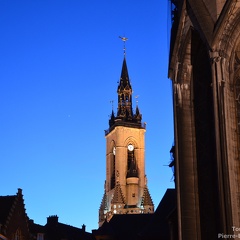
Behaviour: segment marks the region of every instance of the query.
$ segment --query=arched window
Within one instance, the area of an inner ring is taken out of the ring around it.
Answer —
[[[134,159],[134,145],[130,144],[128,146],[128,154],[127,158],[128,156],[127,165],[127,170],[129,170],[131,165],[131,163]]]
[[[111,186],[110,186],[112,190],[115,186],[116,181],[115,170],[115,159],[116,151],[116,147],[114,146],[112,150],[111,163]]]
[[[135,154],[135,149],[133,145],[131,144],[128,145],[127,164],[127,178],[130,177],[138,177],[138,170]]]
[[[19,229],[18,228],[14,236],[14,240],[22,240],[21,234],[21,230]]]

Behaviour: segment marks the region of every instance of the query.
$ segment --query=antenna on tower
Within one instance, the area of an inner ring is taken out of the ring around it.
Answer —
[[[113,109],[114,105],[113,107],[114,100],[111,100],[110,102],[112,105],[112,111]]]
[[[124,51],[124,57],[126,54],[126,50],[125,43],[128,39],[129,38],[119,36],[119,38],[123,41],[124,45],[123,49]]]
[[[139,95],[137,95],[136,97],[135,95],[136,102],[136,106],[138,106],[138,101]]]

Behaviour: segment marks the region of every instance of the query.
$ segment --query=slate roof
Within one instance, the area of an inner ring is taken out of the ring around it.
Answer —
[[[169,227],[168,222],[170,216],[176,208],[176,190],[174,189],[167,189],[155,212],[153,215],[153,218],[147,223],[145,228],[143,228],[139,234],[141,237],[141,239],[147,240],[151,239],[152,240],[158,239],[159,240],[163,239],[165,240],[170,239]]]
[[[152,219],[153,215],[154,214],[115,214],[117,215],[113,215],[113,216],[109,222],[105,221],[101,227],[97,230],[93,230],[93,234],[97,236],[106,236],[106,235],[110,237],[109,239],[116,239],[132,240],[139,239],[138,236],[138,232],[140,232],[146,224],[148,222]]]
[[[32,219],[29,222],[29,228],[31,232],[32,236],[38,237],[37,236],[38,233],[44,233],[44,239],[47,240],[59,240],[63,239],[68,240],[94,240],[94,238],[91,233],[84,231],[86,230],[69,225],[58,222],[58,218],[57,216],[53,216],[48,218],[48,220],[47,224],[43,226],[44,225],[35,224]]]
[[[39,224],[34,223],[34,222],[32,219],[28,221],[29,230],[31,237],[31,239],[37,239],[37,237],[38,233],[42,233],[45,234],[45,230],[44,226],[43,226]]]
[[[170,230],[168,221],[173,219],[169,218],[175,217],[176,209],[176,194],[175,189],[168,189],[159,204],[156,210],[153,214],[118,214],[114,215],[109,222],[105,221],[101,227],[93,232],[97,239],[102,239],[117,240],[121,239],[128,240],[170,240]]]
[[[84,231],[80,228],[74,227],[66,224],[60,223],[58,223],[54,226],[49,226],[47,225],[45,226],[46,230],[46,239],[49,240],[59,240],[63,239],[74,240],[92,240],[92,234]]]

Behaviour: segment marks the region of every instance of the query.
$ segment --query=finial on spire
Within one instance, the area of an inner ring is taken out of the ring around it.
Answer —
[[[119,36],[119,37],[124,43],[124,49],[123,47],[124,53],[124,57],[126,54],[126,50],[125,43],[128,39],[129,38]]]

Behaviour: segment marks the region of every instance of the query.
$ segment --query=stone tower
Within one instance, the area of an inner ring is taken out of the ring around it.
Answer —
[[[240,223],[240,87],[240,0],[171,0],[172,8],[172,22],[169,67],[169,76],[172,80],[174,103],[174,116],[175,146],[174,157],[177,197],[178,239],[203,239],[238,238]]]
[[[109,122],[109,129],[105,131],[106,145],[106,173],[105,190],[99,212],[99,226],[101,226],[104,221],[109,221],[114,214],[135,214],[154,213],[154,206],[147,187],[147,181],[145,173],[145,144],[144,139],[146,128],[145,124],[141,122],[142,118],[138,106],[136,108],[135,112],[133,111],[132,102],[132,87],[129,78],[125,55],[124,56],[119,84],[117,89],[118,99],[118,107],[116,117],[113,110]]]

